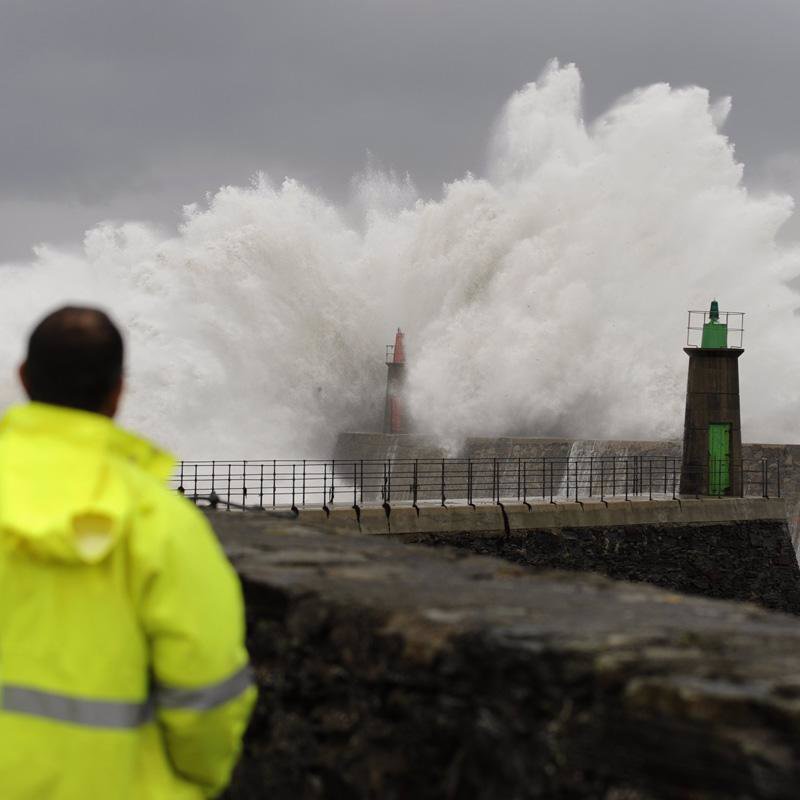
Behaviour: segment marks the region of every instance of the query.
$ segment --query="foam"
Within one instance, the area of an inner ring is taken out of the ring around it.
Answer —
[[[291,179],[277,185],[261,175],[249,187],[224,187],[203,205],[188,206],[178,236],[167,236],[146,223],[103,223],[88,231],[78,255],[42,245],[30,263],[2,266],[6,302],[2,357],[10,375],[31,320],[51,307],[70,300],[108,306],[130,333],[129,392],[122,421],[162,441],[186,458],[296,458],[328,455],[338,431],[380,425],[385,384],[383,349],[398,324],[407,331],[409,403],[418,425],[455,447],[465,435],[519,434],[650,439],[680,435],[683,419],[685,309],[705,307],[716,296],[723,309],[747,311],[746,353],[741,362],[744,436],[749,440],[800,441],[800,373],[794,351],[800,324],[794,313],[799,298],[783,283],[800,271],[797,247],[776,242],[776,234],[792,213],[792,199],[778,194],[755,196],[747,190],[731,144],[721,132],[731,103],[712,103],[706,90],[655,85],[631,93],[589,126],[582,118],[581,79],[576,66],[551,64],[540,78],[512,96],[495,127],[484,177],[466,176],[445,186],[441,200],[420,199],[411,181],[370,167],[355,182],[352,201],[341,208]],[[11,376],[0,387],[3,404],[18,396]]]

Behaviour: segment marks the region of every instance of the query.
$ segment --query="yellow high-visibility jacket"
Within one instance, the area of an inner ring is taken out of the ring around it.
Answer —
[[[4,800],[191,800],[216,796],[229,781],[255,697],[244,643],[243,604],[238,580],[201,512],[163,485],[173,463],[166,455],[97,414],[33,403],[11,409],[0,423],[0,797]]]

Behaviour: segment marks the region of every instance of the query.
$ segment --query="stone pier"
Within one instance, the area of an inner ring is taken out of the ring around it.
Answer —
[[[533,572],[498,559],[473,556],[469,551],[408,545],[379,536],[321,532],[269,514],[211,514],[211,518],[244,583],[249,621],[249,643],[261,695],[229,800],[351,800],[523,800],[529,798],[623,800],[759,798],[795,800],[800,784],[800,621],[747,604],[692,598],[643,584],[617,583],[592,574]]]

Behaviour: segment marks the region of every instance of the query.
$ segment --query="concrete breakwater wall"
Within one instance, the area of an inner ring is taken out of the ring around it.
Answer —
[[[440,458],[454,456],[477,459],[482,458],[532,458],[551,457],[566,458],[577,447],[583,455],[591,451],[598,455],[663,455],[681,457],[681,443],[677,440],[634,441],[612,440],[583,440],[564,438],[506,437],[473,437],[466,439],[462,448],[458,453],[448,452],[434,437],[412,434],[348,433],[339,434],[334,454],[337,459],[411,459]]]
[[[501,560],[475,557],[463,551],[408,546],[377,536],[323,533],[264,514],[217,514],[210,517],[243,581],[248,610],[249,646],[261,695],[228,800],[339,798],[343,800],[467,800],[558,798],[613,800],[795,798],[800,780],[800,686],[795,667],[800,659],[800,622],[750,605],[689,598],[642,584],[616,583],[601,577],[575,573],[532,573]]]
[[[582,440],[562,438],[498,437],[474,437],[466,440],[462,449],[457,455],[462,458],[507,460],[504,467],[507,474],[500,477],[509,485],[514,482],[513,459],[576,458],[622,456],[662,457],[677,460],[680,468],[681,444],[679,440],[628,441],[622,440]],[[791,445],[746,443],[742,445],[744,467],[757,483],[762,458],[771,464],[770,485],[776,489],[778,484],[777,468],[779,464],[781,496],[785,499],[790,533],[796,550],[800,545],[800,445]],[[420,435],[402,435],[363,433],[343,433],[338,437],[334,457],[341,460],[376,459],[439,459],[455,455],[446,451],[434,438]],[[760,487],[745,479],[745,494],[760,494]],[[555,479],[563,483],[563,476],[560,472]],[[403,481],[397,480],[395,485],[401,489]]]
[[[800,573],[785,521],[785,506],[781,499],[714,499],[569,502],[537,505],[486,505],[445,507],[433,506],[350,509],[345,508],[299,510],[300,522],[340,533],[357,533],[391,537],[410,543],[463,548],[478,554],[498,556],[521,565],[538,569],[563,569],[598,572],[613,578],[648,582],[673,590],[723,599],[752,601],[777,610],[800,613]]]

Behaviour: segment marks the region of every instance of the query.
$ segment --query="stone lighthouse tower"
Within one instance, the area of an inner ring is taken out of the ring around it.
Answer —
[[[715,299],[708,312],[690,312],[686,352],[689,358],[682,465],[680,488],[681,495],[742,496],[742,457],[738,360],[742,354],[743,313],[739,312],[721,312]],[[732,339],[739,346],[729,346]],[[699,344],[691,338],[699,336]]]

